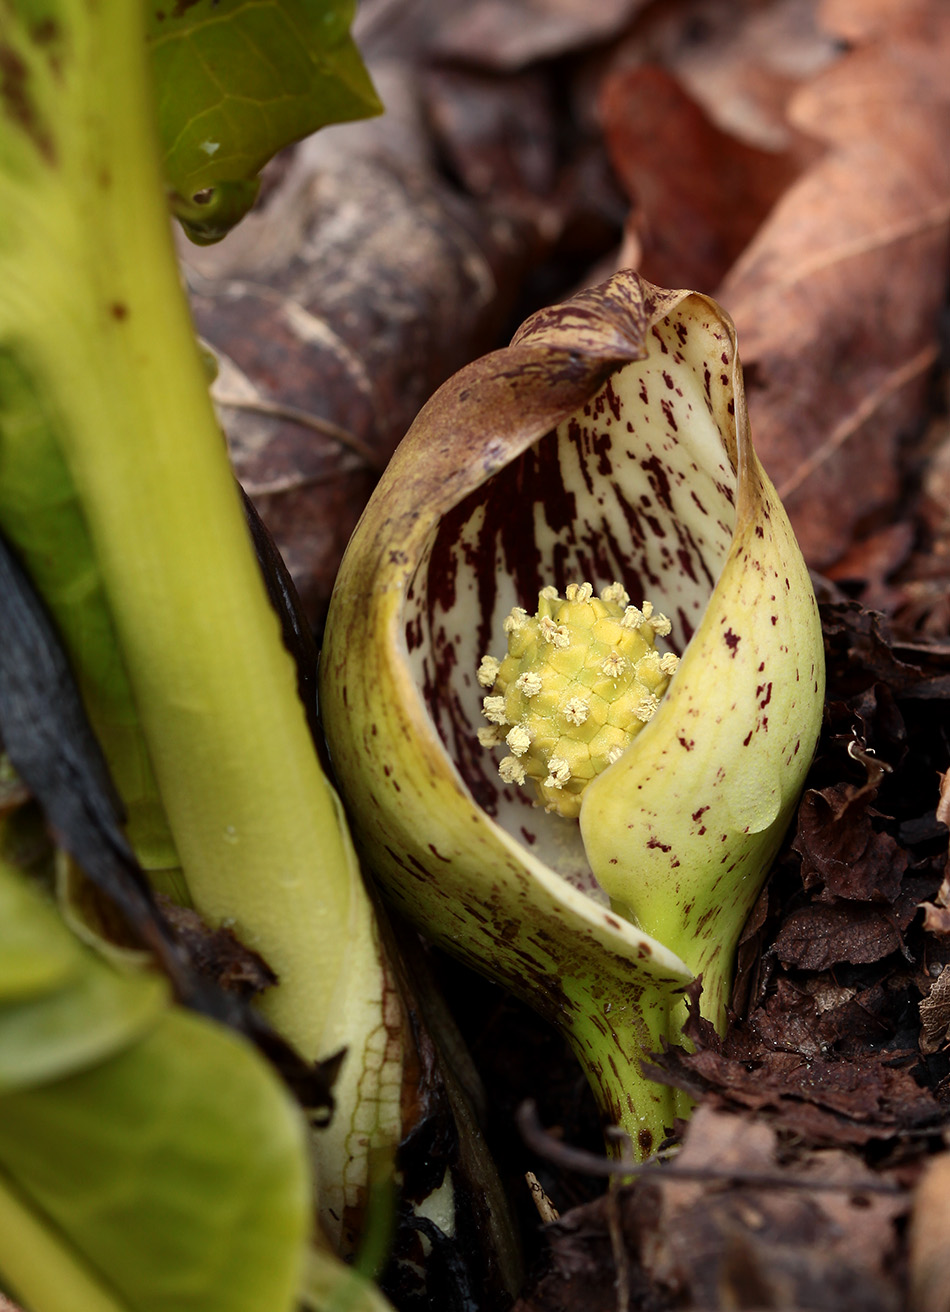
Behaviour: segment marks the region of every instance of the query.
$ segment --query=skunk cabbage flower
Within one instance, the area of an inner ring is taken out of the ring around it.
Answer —
[[[510,345],[461,370],[428,402],[400,447],[354,534],[333,595],[322,664],[321,703],[328,740],[359,847],[397,906],[446,948],[515,992],[563,1029],[591,1079],[605,1122],[620,1125],[644,1155],[657,1146],[681,1107],[674,1093],[643,1078],[641,1057],[680,1035],[683,985],[702,974],[701,1010],[722,1028],[738,936],[790,819],[817,741],[823,695],[822,641],[813,590],[787,518],[751,447],[733,326],[720,308],[704,295],[653,288],[630,272],[527,320]]]

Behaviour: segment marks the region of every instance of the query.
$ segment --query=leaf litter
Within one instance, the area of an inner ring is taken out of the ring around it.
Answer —
[[[950,211],[950,17],[943,0],[683,0],[590,7],[577,0],[449,0],[409,4],[364,0],[356,27],[390,112],[377,122],[326,133],[274,163],[261,209],[220,246],[186,256],[198,326],[224,360],[217,388],[237,470],[285,553],[313,623],[319,624],[343,546],[375,477],[424,399],[461,362],[498,343],[525,312],[630,263],[660,282],[714,292],[737,321],[757,450],[787,502],[822,604],[829,680],[823,735],[798,813],[741,942],[731,1028],[721,1039],[692,1011],[689,1048],[655,1054],[656,1076],[689,1092],[697,1104],[659,1178],[612,1184],[573,1163],[568,1148],[598,1153],[599,1133],[589,1097],[564,1046],[498,990],[436,956],[436,972],[485,1084],[485,1129],[518,1208],[531,1270],[516,1312],[754,1308],[854,1310],[950,1308],[948,1109],[950,1105],[950,444],[944,350]],[[517,1106],[529,1097],[548,1130],[542,1152],[515,1129]],[[530,1170],[561,1218],[541,1224],[523,1175]]]

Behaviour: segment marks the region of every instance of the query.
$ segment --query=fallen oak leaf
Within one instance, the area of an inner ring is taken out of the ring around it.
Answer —
[[[627,251],[634,247],[642,253],[636,266],[645,278],[662,286],[686,286],[712,291],[743,251],[771,208],[798,173],[800,164],[790,152],[777,152],[750,145],[717,125],[670,72],[656,64],[619,69],[608,77],[600,95],[600,112],[615,168],[634,206],[627,223]]]
[[[893,1258],[898,1243],[894,1223],[909,1207],[908,1190],[891,1174],[870,1169],[856,1154],[829,1150],[789,1152],[771,1125],[703,1106],[699,1110],[675,1161],[636,1168],[635,1181],[568,1213],[544,1231],[545,1256],[537,1282],[529,1286],[514,1312],[616,1312],[625,1306],[640,1309],[668,1308],[675,1291],[677,1306],[703,1309],[724,1306],[826,1309],[830,1312],[893,1312],[899,1280]],[[624,1167],[555,1143],[535,1126],[528,1138],[534,1152],[557,1159],[566,1151],[578,1172],[619,1173]],[[622,1278],[630,1295],[626,1305],[619,1296]]]
[[[893,1256],[898,1243],[893,1221],[908,1209],[907,1191],[869,1168],[857,1155],[841,1151],[799,1152],[793,1156],[784,1150],[774,1125],[706,1106],[699,1109],[671,1171],[657,1176],[652,1215],[644,1218],[651,1240],[639,1246],[650,1272],[664,1283],[688,1291],[687,1307],[809,1308],[814,1312],[892,1312]],[[676,1178],[680,1170],[709,1173],[707,1182],[684,1186]]]
[[[693,1054],[672,1046],[648,1068],[651,1079],[665,1080],[714,1108],[746,1109],[766,1118],[777,1128],[800,1136],[806,1143],[859,1146],[937,1127],[944,1113],[930,1091],[920,1088],[909,1072],[894,1066],[892,1053],[869,1053],[860,1061],[825,1060],[794,1053],[762,1051],[755,1061],[732,1059],[722,1048],[698,1046]]]
[[[846,55],[795,95],[789,111],[794,125],[823,139],[830,149],[787,193],[719,291],[738,325],[754,373],[750,410],[766,463],[789,506],[808,559],[815,566],[827,565],[849,548],[857,526],[888,505],[897,494],[896,443],[921,409],[925,376],[937,357],[937,318],[947,266],[946,235],[950,220],[950,114],[945,78],[935,76],[934,48],[950,50],[950,25],[942,22],[926,42],[905,31],[892,39],[889,32]],[[860,466],[851,453],[860,448]]]
[[[798,909],[787,917],[770,950],[773,955],[785,965],[808,971],[823,971],[841,963],[866,964],[878,961],[900,949],[902,944],[900,929],[893,915],[881,908],[836,902],[830,905],[817,904]]]
[[[825,898],[891,904],[897,898],[908,862],[908,855],[889,834],[873,829],[871,804],[873,795],[852,784],[838,784],[820,791],[812,789],[803,796],[798,819],[798,830],[792,846],[802,856],[802,878],[806,889],[821,883]]]

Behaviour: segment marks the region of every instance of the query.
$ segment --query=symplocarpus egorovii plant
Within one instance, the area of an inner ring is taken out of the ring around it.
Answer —
[[[393,901],[442,945],[517,993],[564,1030],[590,1078],[605,1122],[621,1125],[641,1155],[654,1149],[672,1125],[678,1097],[641,1074],[642,1055],[680,1037],[684,985],[702,975],[702,1013],[723,1028],[738,937],[787,827],[817,741],[824,682],[821,634],[812,586],[787,519],[751,445],[733,325],[705,295],[657,289],[627,271],[526,321],[510,345],[461,370],[429,401],[400,447],[354,534],[334,591],[322,661],[321,706],[331,750],[358,843]]]

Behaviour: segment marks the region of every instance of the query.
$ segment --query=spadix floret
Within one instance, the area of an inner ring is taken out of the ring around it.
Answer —
[[[509,649],[503,660],[484,655],[477,674],[479,684],[492,690],[483,700],[483,714],[498,731],[498,737],[478,732],[481,745],[494,746],[504,742],[510,753],[498,765],[502,782],[520,786],[530,777],[545,808],[570,818],[578,817],[585,785],[619,757],[654,714],[679,660],[674,653],[657,652],[655,638],[670,632],[670,623],[647,602],[637,609],[620,583],[610,583],[595,597],[592,583],[568,583],[563,600],[551,584],[540,590],[536,617],[519,607],[512,611],[504,625]]]

